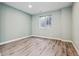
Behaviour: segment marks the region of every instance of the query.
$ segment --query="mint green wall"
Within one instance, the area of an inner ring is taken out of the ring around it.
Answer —
[[[61,9],[61,10],[54,11],[41,14],[35,15],[34,15],[31,17],[32,16],[21,11],[14,8],[8,6],[1,3],[0,4],[0,42],[3,42],[18,38],[23,37],[25,37],[31,35],[45,36],[48,37],[62,38],[66,40],[71,40],[71,20],[72,16],[71,18],[72,14],[71,16],[72,12],[72,8],[70,7]],[[52,15],[52,24],[50,28],[46,29],[40,29],[39,26],[39,16],[43,16],[44,15]]]
[[[72,8],[71,7],[68,7],[64,8],[60,10],[49,12],[45,13],[32,16],[32,35],[42,36],[56,38],[62,38],[66,40],[71,40],[71,26],[72,12]],[[47,28],[48,29],[43,29],[39,28],[39,20],[40,16],[44,16],[45,15],[52,15],[52,23],[51,27]]]
[[[62,25],[61,24],[62,27],[62,37],[67,40],[72,40],[72,7],[67,7],[69,8],[63,8],[61,11],[61,19],[62,23],[61,21]]]
[[[20,38],[21,37],[25,37],[31,35],[31,16],[25,13],[14,8],[8,6],[1,3],[0,4],[0,42],[3,42],[8,41],[12,39]]]
[[[72,32],[73,36],[72,34],[73,41],[75,44],[75,45],[78,49],[79,51],[79,2],[75,2],[73,5],[73,16],[72,29],[73,29]]]

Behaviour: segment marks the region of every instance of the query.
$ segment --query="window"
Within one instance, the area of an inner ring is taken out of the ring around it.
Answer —
[[[53,17],[49,16],[41,16],[39,20],[39,27],[42,28],[49,28],[51,25],[51,18]]]

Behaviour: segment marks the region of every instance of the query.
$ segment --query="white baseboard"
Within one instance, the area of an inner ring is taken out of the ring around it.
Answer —
[[[74,42],[72,42],[72,43],[78,54],[79,56],[79,52],[78,48]]]
[[[61,38],[50,37],[42,36],[35,35],[31,35],[29,36],[23,37],[14,39],[7,41],[0,43],[0,45],[6,44],[14,41],[22,40],[22,39],[34,36],[37,37],[47,38],[52,39],[59,40],[67,42],[71,42],[73,41],[65,40]]]
[[[50,37],[42,36],[35,35],[31,35],[29,36],[23,37],[14,39],[7,41],[0,43],[0,45],[6,44],[11,42],[20,40],[25,38],[32,37],[32,36],[45,38],[52,39],[59,40],[67,42],[73,42],[69,40],[65,40],[61,38]]]
[[[23,37],[14,39],[7,41],[0,43],[0,45],[6,44],[11,42],[21,40],[25,38],[32,37],[30,36],[25,36],[27,37]]]
[[[73,42],[70,40],[66,40],[62,38],[50,37],[42,36],[34,35],[30,35],[32,36],[39,37],[51,39],[60,40],[66,42]]]

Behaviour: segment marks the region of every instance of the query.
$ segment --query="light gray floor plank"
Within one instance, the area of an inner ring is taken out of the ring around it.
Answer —
[[[1,47],[1,51],[0,51],[2,56],[73,56],[77,55],[77,53],[72,44],[73,43],[63,42],[59,40],[56,40],[52,39],[54,40],[43,38],[35,37],[31,37],[26,39],[25,39],[14,42],[9,43],[1,46],[0,49]]]

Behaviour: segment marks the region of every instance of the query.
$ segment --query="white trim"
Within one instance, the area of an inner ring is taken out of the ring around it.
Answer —
[[[66,42],[73,42],[70,40],[66,40],[62,38],[50,37],[42,36],[34,35],[30,35],[32,36],[39,37],[51,39],[60,40]]]
[[[73,41],[72,43],[78,54],[79,56],[79,51],[77,46]]]
[[[18,38],[11,40],[0,43],[0,45],[6,44],[14,41],[22,40],[22,39],[34,36],[37,37],[47,38],[52,39],[59,40],[67,42],[73,42],[69,40],[65,40],[61,38],[50,37],[42,36],[35,35],[31,35],[29,36]]]
[[[25,36],[27,37],[23,37],[14,39],[7,41],[0,43],[0,45],[6,44],[11,42],[21,40],[25,38],[32,37],[30,36]]]

